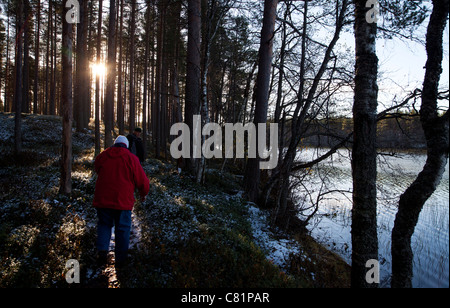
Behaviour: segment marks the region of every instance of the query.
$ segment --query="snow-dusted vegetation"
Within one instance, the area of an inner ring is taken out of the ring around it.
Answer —
[[[74,133],[73,192],[69,197],[58,193],[60,171],[59,158],[61,119],[56,117],[26,115],[23,122],[24,150],[20,157],[13,154],[13,140],[14,118],[12,114],[0,114],[0,213],[0,286],[68,287],[65,277],[67,259],[74,259],[80,262],[82,287],[281,287],[314,286],[318,280],[310,265],[318,262],[295,239],[270,227],[266,212],[244,202],[239,181],[234,175],[211,169],[207,173],[207,185],[201,186],[187,176],[178,176],[173,165],[159,160],[149,159],[142,165],[150,181],[150,194],[144,203],[137,202],[133,212],[133,225],[131,239],[130,261],[125,270],[115,273],[112,250],[110,255],[108,268],[101,270],[97,268],[95,246],[97,214],[92,206],[96,177],[93,168],[93,139],[91,133]],[[112,238],[111,251],[114,244]]]

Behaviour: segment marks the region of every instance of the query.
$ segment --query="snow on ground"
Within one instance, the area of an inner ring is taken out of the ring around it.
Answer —
[[[60,274],[67,259],[82,259],[89,279],[97,277],[94,266],[96,227],[97,217],[92,205],[96,176],[93,170],[93,140],[90,134],[74,133],[74,167],[72,175],[73,195],[69,197],[58,194],[59,173],[58,154],[60,135],[60,119],[53,117],[27,115],[23,120],[24,148],[29,152],[30,166],[25,166],[5,164],[0,170],[2,177],[8,177],[8,181],[0,181],[2,187],[1,224],[0,236],[8,237],[5,243],[12,255],[1,263],[0,270],[8,269],[8,277],[0,277],[0,285],[18,284],[14,279],[18,273],[39,270],[43,276],[32,281],[28,279],[19,281],[25,285],[48,286],[66,286]],[[244,203],[241,193],[236,193],[239,188],[233,186],[233,176],[210,171],[213,182],[210,186],[219,187],[211,190],[195,184],[190,178],[177,176],[172,171],[172,165],[150,159],[143,166],[151,181],[151,191],[148,198],[133,211],[130,247],[137,258],[142,258],[150,247],[159,253],[154,259],[159,261],[153,269],[151,265],[147,270],[155,275],[153,283],[167,285],[163,280],[175,277],[171,270],[173,266],[183,270],[183,264],[179,264],[177,248],[192,253],[182,245],[190,244],[218,249],[212,253],[225,260],[234,254],[222,255],[219,250],[221,241],[246,249],[250,253],[254,252],[248,243],[253,241],[273,263],[283,269],[287,268],[290,253],[299,253],[299,245],[293,240],[289,240],[278,231],[269,227],[269,213]],[[1,150],[9,153],[12,143],[14,117],[0,112],[0,138]],[[248,258],[260,269],[259,259]],[[109,251],[114,251],[114,233]],[[35,158],[36,153],[41,153],[42,158]],[[237,254],[241,259],[246,260],[246,256]],[[166,260],[157,260],[163,256]],[[217,240],[218,246],[213,245]]]
[[[290,254],[297,254],[300,250],[300,246],[298,242],[292,239],[280,238],[269,229],[269,216],[268,212],[262,210],[252,205],[249,205],[249,219],[252,227],[254,240],[258,245],[266,254],[268,259],[278,266],[283,269],[287,269]]]
[[[6,142],[11,138],[13,138],[14,130],[13,131],[14,125],[14,115],[9,115],[11,116],[4,116],[0,122],[0,141]]]

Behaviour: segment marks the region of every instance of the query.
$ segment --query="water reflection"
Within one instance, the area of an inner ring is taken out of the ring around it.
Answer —
[[[320,202],[318,215],[310,221],[309,228],[313,237],[341,255],[347,262],[351,264],[351,195],[352,183],[350,157],[351,153],[346,150],[342,150],[331,158],[321,163],[310,172],[309,176],[305,178],[307,185],[299,186],[296,192],[297,203],[307,202],[310,198],[304,198],[308,194],[315,196],[328,190],[339,190],[328,195]],[[449,287],[449,167],[447,163],[446,172],[437,190],[427,202],[422,211],[412,239],[412,246],[414,253],[414,268],[413,287]],[[400,196],[421,170],[426,160],[426,156],[418,154],[402,154],[398,156],[380,156],[378,160],[378,231],[382,286],[390,287],[391,261],[391,234],[397,209],[398,200]],[[307,161],[326,151],[326,149],[308,149],[299,153],[298,160]]]

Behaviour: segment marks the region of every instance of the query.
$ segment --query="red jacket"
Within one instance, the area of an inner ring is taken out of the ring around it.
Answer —
[[[122,210],[132,210],[135,202],[134,192],[137,188],[142,199],[149,193],[149,181],[140,163],[138,158],[127,149],[120,147],[111,147],[102,152],[95,160],[95,170],[98,175],[95,191],[93,206],[99,208],[108,208]]]

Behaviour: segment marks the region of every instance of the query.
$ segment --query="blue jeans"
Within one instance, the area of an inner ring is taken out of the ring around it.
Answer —
[[[112,227],[115,226],[115,256],[116,262],[123,262],[126,260],[128,253],[131,225],[131,211],[102,208],[97,208],[98,221],[97,232],[97,250],[106,252],[108,251],[112,233]]]

